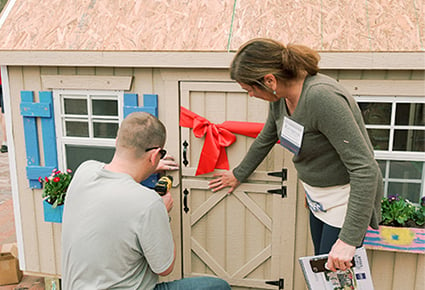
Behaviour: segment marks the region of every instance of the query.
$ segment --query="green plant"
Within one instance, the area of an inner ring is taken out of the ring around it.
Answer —
[[[54,168],[51,175],[43,178],[39,176],[39,182],[44,183],[44,187],[42,195],[43,199],[52,205],[53,209],[54,208],[64,203],[67,190],[72,178],[72,171],[69,169],[66,170],[66,172],[62,172]]]
[[[422,197],[420,205],[416,205],[406,199],[400,198],[400,195],[393,195],[388,197],[384,197],[381,202],[381,206],[382,220],[381,224],[386,225],[400,227],[418,227],[420,228],[425,226],[425,197]]]
[[[422,204],[420,208],[415,212],[414,219],[419,226],[425,227],[425,204]]]

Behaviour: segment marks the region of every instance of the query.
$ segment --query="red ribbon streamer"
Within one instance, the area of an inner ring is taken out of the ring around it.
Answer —
[[[220,124],[216,124],[209,122],[206,118],[202,117],[191,111],[181,106],[180,119],[180,126],[193,129],[194,136],[201,139],[205,134],[205,139],[200,158],[197,170],[195,175],[199,175],[211,172],[215,169],[229,169],[229,165],[225,147],[228,147],[236,141],[236,137],[233,133],[255,138],[259,134],[263,127],[264,123],[234,121],[226,121]]]

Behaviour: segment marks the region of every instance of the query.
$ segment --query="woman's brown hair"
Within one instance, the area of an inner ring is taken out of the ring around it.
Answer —
[[[300,73],[305,71],[311,75],[315,75],[319,70],[318,64],[320,59],[319,54],[314,50],[303,45],[289,44],[285,47],[282,43],[271,39],[263,38],[257,38],[249,41],[241,46],[233,59],[230,69],[230,77],[235,81],[249,85],[254,85],[264,87],[263,80],[264,76],[268,74],[272,74],[278,79],[285,81],[297,79],[300,75]]]

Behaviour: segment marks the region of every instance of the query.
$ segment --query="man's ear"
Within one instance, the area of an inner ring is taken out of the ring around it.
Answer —
[[[269,88],[274,91],[275,90],[276,90],[277,85],[277,81],[275,76],[272,74],[268,74],[264,76],[263,81],[264,79],[264,84]]]
[[[160,148],[156,149],[151,150],[151,153],[149,157],[149,160],[153,166],[156,166],[156,160],[159,159],[158,153],[159,155]]]

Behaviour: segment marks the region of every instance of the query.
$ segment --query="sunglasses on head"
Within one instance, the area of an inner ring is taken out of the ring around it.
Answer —
[[[167,153],[168,152],[164,149],[162,149],[159,151],[160,155],[160,159],[163,159]],[[152,148],[148,148],[144,151],[147,152],[148,152],[148,151],[160,148],[162,147],[150,147]]]

